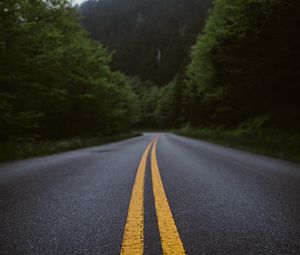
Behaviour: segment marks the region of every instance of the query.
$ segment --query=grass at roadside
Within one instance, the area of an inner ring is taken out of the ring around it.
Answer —
[[[60,152],[82,148],[99,145],[103,144],[117,141],[141,135],[142,134],[136,133],[126,133],[112,136],[100,137],[77,137],[65,139],[55,140],[35,141],[31,139],[16,141],[12,142],[0,143],[0,162],[3,162],[11,160],[28,158],[29,157],[48,155]]]
[[[211,128],[195,129],[188,126],[174,132],[175,133],[181,135],[204,140],[211,142],[245,150],[256,153],[270,156],[292,161],[300,163],[300,133],[277,133],[266,130],[259,130],[253,131],[245,129],[231,129]]]

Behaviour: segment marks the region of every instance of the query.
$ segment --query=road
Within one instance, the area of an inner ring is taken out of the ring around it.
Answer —
[[[166,133],[159,134],[148,133],[143,136],[105,145],[67,152],[49,156],[17,161],[0,165],[0,254],[126,254],[231,254],[300,254],[300,165],[288,162]]]

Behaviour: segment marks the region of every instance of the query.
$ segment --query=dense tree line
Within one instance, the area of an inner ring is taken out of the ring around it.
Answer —
[[[173,128],[180,126],[182,123],[182,107],[180,103],[182,100],[182,80],[178,74],[173,80],[164,86],[158,86],[152,82],[148,81],[146,82],[142,82],[139,80],[135,80],[135,90],[137,95],[140,99],[140,115],[139,120],[137,123],[137,127],[145,128],[162,129]]]
[[[163,85],[172,80],[177,73],[183,70],[188,62],[188,53],[191,46],[195,41],[205,22],[207,11],[211,4],[211,0],[131,0],[89,0],[80,6],[79,11],[82,16],[82,24],[89,32],[92,38],[99,40],[112,51],[114,51],[113,60],[113,66],[117,69],[129,75],[133,76],[137,75],[143,80],[151,80],[159,85]]]
[[[273,126],[278,128],[299,129],[300,121],[300,68],[300,31],[299,27],[300,21],[300,5],[298,0],[215,0],[213,9],[206,25],[191,53],[191,62],[187,69],[187,80],[185,84],[185,103],[184,112],[186,120],[196,125],[212,125],[233,127],[252,120],[267,126]]]
[[[143,102],[147,106],[147,99],[156,104],[156,107],[149,108],[156,117],[157,124],[162,118],[168,122],[162,126],[176,126],[188,123],[196,127],[212,127],[235,128],[243,126],[254,129],[269,128],[276,130],[289,130],[296,133],[300,128],[300,68],[300,27],[300,5],[298,1],[278,0],[215,0],[204,29],[199,35],[196,43],[191,50],[191,61],[184,74],[178,75],[181,79],[174,80],[177,84],[176,89],[178,96],[176,98],[169,97],[169,102],[165,103],[166,97],[164,91],[169,89],[169,85],[163,89],[155,88],[145,91]],[[170,124],[166,115],[171,112],[176,107],[177,121]],[[168,110],[164,110],[160,115],[157,110],[169,104]]]
[[[103,135],[127,131],[136,119],[137,100],[132,88],[132,81],[120,73],[111,71],[109,66],[111,61],[111,56],[100,43],[92,41],[81,27],[76,12],[67,0],[4,0],[0,4],[0,136],[1,140],[25,136],[54,138],[78,135],[85,135],[98,134]]]
[[[80,135],[99,134],[103,135],[127,131],[136,123],[135,127],[162,128],[178,127],[187,123],[193,126],[234,128],[244,125],[259,127],[274,127],[278,130],[300,130],[299,84],[300,80],[300,30],[300,4],[295,0],[214,0],[205,26],[188,56],[187,52],[196,35],[201,29],[210,1],[190,0],[158,1],[108,0],[100,1],[90,0],[75,10],[66,0],[20,0],[0,2],[0,140],[21,136],[28,136],[53,138]],[[132,78],[111,69],[112,57],[108,50],[99,42],[93,41],[81,27],[78,15],[78,9],[84,25],[94,39],[101,39],[109,50],[115,50],[113,66],[138,77]]]

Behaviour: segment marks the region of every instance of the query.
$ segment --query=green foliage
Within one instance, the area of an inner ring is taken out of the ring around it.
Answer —
[[[255,130],[256,126],[251,126],[248,122],[247,127],[231,129],[217,128],[193,128],[188,124],[176,132],[178,134],[212,142],[242,149],[248,151],[262,154],[298,162],[300,162],[300,137],[299,133],[285,133],[281,132],[276,129],[260,130]]]
[[[139,123],[140,127],[161,128],[168,128],[178,126],[180,115],[180,97],[181,93],[180,89],[180,84],[177,79],[176,79],[163,87],[159,87],[152,85],[145,87],[139,92],[141,97],[140,107],[141,109],[141,115]]]
[[[169,1],[146,0],[136,1],[130,0],[88,1],[79,8],[83,23],[94,39],[102,40],[109,50],[96,41],[92,41],[81,27],[77,12],[66,0],[5,0],[0,3],[0,140],[32,139],[59,138],[71,136],[111,135],[128,131],[134,126],[150,128],[173,128],[187,122],[182,132],[194,132],[194,127],[201,127],[203,136],[213,136],[228,137],[238,144],[250,138],[254,143],[257,138],[263,140],[267,130],[291,134],[285,137],[291,145],[288,150],[293,152],[295,143],[299,142],[300,118],[299,88],[300,80],[300,39],[299,34],[300,14],[300,4],[295,0],[215,0],[204,29],[199,36],[190,53],[191,62],[185,70],[188,49],[194,42],[203,25],[211,0],[175,0]],[[128,74],[139,74],[139,78],[130,78],[116,71],[118,68]],[[265,144],[272,144],[273,135]],[[116,51],[112,58],[108,50]]]
[[[185,83],[184,94],[186,105],[184,111],[186,120],[195,125],[208,125],[236,127],[245,121],[263,115],[269,115],[268,125],[282,128],[299,130],[300,117],[299,90],[300,75],[299,66],[299,43],[300,6],[297,1],[277,0],[215,0],[213,8],[203,32],[199,37],[191,52],[192,61],[187,69],[187,79]]]
[[[0,3],[0,110],[0,140],[8,139],[18,136],[29,136],[54,138],[84,134],[110,134],[127,131],[136,120],[136,114],[134,110],[136,106],[136,99],[132,89],[132,82],[123,75],[111,71],[109,67],[111,56],[101,44],[91,41],[81,27],[75,10],[71,6],[67,0],[32,0],[21,0],[15,1],[7,0]]]
[[[15,139],[11,141],[0,143],[0,163],[8,160],[19,159],[36,156],[40,156],[52,154],[61,152],[66,151],[78,149],[86,147],[97,146],[102,144],[114,142],[125,139],[141,135],[137,133],[125,133],[111,136],[99,137],[100,136],[92,137],[76,137],[64,139],[54,140],[50,140],[36,141],[30,138],[21,138]]]
[[[157,127],[156,114],[157,103],[160,97],[160,89],[157,87],[152,86],[154,87],[145,88],[145,90],[141,96],[141,118],[140,122],[142,126],[146,127],[155,128]]]

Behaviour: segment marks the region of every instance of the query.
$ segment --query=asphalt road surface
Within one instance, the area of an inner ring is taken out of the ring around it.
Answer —
[[[148,133],[142,136],[115,143],[42,157],[0,164],[0,254],[56,254],[173,254],[177,255],[184,254],[300,254],[300,165],[200,141],[169,134],[159,134]]]

